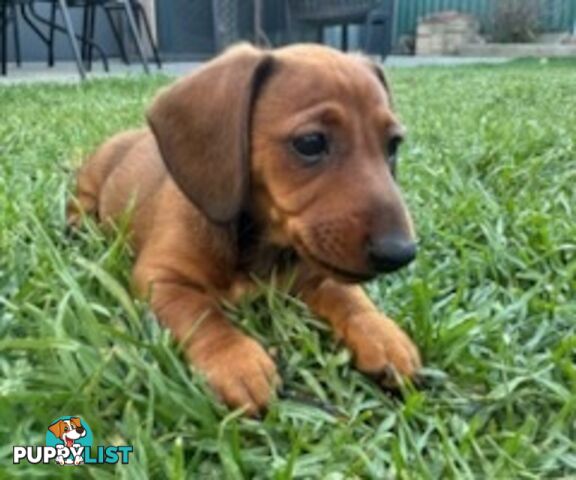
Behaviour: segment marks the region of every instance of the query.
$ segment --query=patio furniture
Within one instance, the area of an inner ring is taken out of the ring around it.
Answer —
[[[54,51],[55,33],[58,32],[64,33],[68,37],[77,69],[81,79],[85,79],[86,73],[82,62],[82,58],[77,40],[81,41],[83,46],[89,40],[82,36],[76,34],[73,25],[67,0],[26,0],[21,2],[21,12],[22,16],[30,28],[35,32],[38,37],[46,46],[48,50],[48,67],[54,66]],[[37,12],[36,7],[38,3],[50,3],[50,14],[49,18],[45,18]],[[97,45],[93,45],[101,52],[106,71],[108,67],[107,60],[102,50]],[[57,12],[58,10],[64,23],[64,27],[57,23]],[[42,25],[48,28],[47,34],[42,30],[39,25]]]
[[[0,74],[6,75],[7,69],[7,57],[8,53],[7,48],[7,37],[8,23],[9,21],[6,2],[0,0]]]
[[[34,0],[0,0],[0,54],[1,72],[4,76],[7,72],[7,29],[9,20],[14,21],[16,52],[16,59],[18,64],[20,63],[19,40],[19,36],[18,15],[16,9],[20,5],[20,11],[24,20],[46,44],[49,40],[31,19],[31,11],[33,7]],[[85,75],[81,62],[80,55],[71,19],[65,0],[50,0],[54,5],[53,22],[55,22],[56,10],[59,10],[64,26],[58,26],[58,30],[66,33],[69,39],[80,76],[83,79]],[[12,12],[10,17],[8,17],[8,11]]]
[[[153,38],[152,29],[147,15],[142,3],[138,0],[130,0],[134,12],[134,16],[138,32],[140,36],[144,33],[153,57],[158,69],[162,69],[162,64],[157,45]],[[116,0],[112,1],[108,0],[103,2],[102,4],[112,30],[114,33],[122,58],[126,64],[130,63],[125,47],[122,45],[120,33],[114,22],[111,12],[123,9],[123,1]],[[124,13],[127,15],[127,9]]]
[[[115,11],[124,14],[127,23],[128,29],[145,72],[149,74],[149,68],[141,38],[141,33],[138,24],[145,21],[146,32],[157,62],[160,66],[158,53],[152,38],[149,24],[142,6],[137,0],[58,0],[65,3],[68,8],[83,8],[83,24],[82,35],[78,38],[82,44],[81,58],[86,62],[87,70],[91,69],[93,50],[97,50],[104,66],[104,70],[108,72],[108,62],[107,57],[102,48],[95,42],[94,34],[96,15],[98,6],[103,9],[109,22],[114,37],[118,45],[119,51],[124,61],[128,62],[125,46],[111,13]],[[59,29],[54,20],[55,0],[42,0],[52,2],[52,7],[50,20],[42,19],[37,14],[37,19],[49,27],[49,57],[53,59],[53,31]]]
[[[89,70],[91,67],[93,51],[97,51],[103,63],[105,72],[109,70],[107,55],[95,40],[95,23],[97,8],[101,8],[105,14],[118,47],[121,56],[125,63],[130,63],[127,51],[118,27],[114,20],[114,11],[124,15],[131,36],[145,72],[150,73],[140,34],[145,33],[157,65],[161,69],[161,63],[156,45],[153,40],[150,26],[144,9],[138,0],[0,0],[0,61],[2,74],[6,74],[7,54],[7,31],[9,22],[17,22],[18,17],[16,7],[20,5],[20,12],[23,19],[48,48],[48,66],[54,66],[54,48],[56,32],[65,33],[69,40],[80,78],[84,80],[86,73],[84,62]],[[70,14],[70,8],[83,8],[83,25],[81,36],[75,33]],[[35,9],[39,3],[50,4],[48,16],[42,15]],[[63,25],[57,22],[57,12],[59,11]],[[20,62],[19,41],[17,47],[17,61]],[[19,34],[15,30],[15,40]]]
[[[15,50],[15,57],[17,65],[21,66],[21,57],[19,31],[20,31],[18,9],[18,5],[20,8],[20,13],[23,19],[44,43],[48,44],[49,39],[44,34],[32,20],[34,0],[0,0],[0,72],[3,76],[7,74],[7,32],[9,23],[13,21],[13,27]],[[53,23],[55,22],[56,10],[59,10],[65,27],[58,26],[59,30],[67,34],[69,38],[80,76],[83,80],[85,74],[81,64],[79,51],[76,41],[76,37],[67,7],[64,0],[50,0],[54,6],[52,18]]]
[[[125,64],[130,64],[126,46],[123,40],[119,26],[116,22],[114,13],[124,14],[130,33],[138,54],[146,71],[148,70],[142,37],[147,41],[158,68],[162,67],[158,50],[153,38],[150,24],[143,6],[138,0],[68,0],[71,6],[84,8],[84,16],[83,37],[90,41],[83,43],[82,57],[87,64],[87,68],[91,71],[92,54],[94,47],[95,22],[98,10],[102,11],[105,15],[118,48],[121,58]]]
[[[7,71],[7,64],[8,48],[7,44],[8,40],[8,29],[10,25],[12,25],[14,48],[15,58],[17,66],[21,66],[21,52],[20,45],[19,24],[18,11],[16,7],[16,1],[0,0],[0,71],[2,75],[6,75]]]
[[[353,23],[366,25],[365,46],[369,42],[375,22],[381,23],[381,15],[378,19],[375,12],[386,3],[391,3],[383,0],[286,0],[286,18],[289,38],[292,42],[294,23],[299,22],[308,24],[316,28],[317,41],[321,44],[322,40],[323,27],[338,25],[342,25],[342,44],[343,50],[348,50],[348,26]]]

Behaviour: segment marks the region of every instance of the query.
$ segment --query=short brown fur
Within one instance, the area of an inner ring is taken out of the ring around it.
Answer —
[[[357,283],[376,276],[365,260],[364,245],[368,236],[394,231],[413,238],[411,220],[387,164],[385,141],[403,131],[392,109],[387,85],[366,59],[318,46],[299,45],[266,52],[241,44],[159,94],[148,113],[150,128],[122,133],[105,142],[79,171],[76,198],[68,204],[69,223],[76,225],[84,213],[94,214],[101,220],[115,219],[132,204],[131,231],[137,258],[133,273],[136,291],[150,300],[153,311],[184,347],[189,362],[204,375],[220,397],[231,407],[243,407],[251,415],[265,408],[280,380],[273,360],[260,344],[243,333],[229,321],[220,305],[222,299],[235,300],[250,284],[251,274],[265,278],[282,268],[296,277],[292,288],[318,316],[328,321],[337,337],[352,351],[357,368],[382,379],[391,369],[404,376],[413,376],[421,364],[418,351],[405,333],[391,320],[377,310]],[[327,132],[333,143],[329,159],[318,166],[303,167],[290,142],[296,136],[318,130]]]

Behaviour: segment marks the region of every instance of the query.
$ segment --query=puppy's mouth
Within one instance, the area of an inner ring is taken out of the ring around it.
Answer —
[[[74,440],[72,439],[67,437],[65,440],[66,443],[66,447],[71,448],[74,442]]]
[[[336,279],[348,283],[359,283],[368,281],[375,278],[377,274],[352,271],[342,268],[324,260],[314,254],[308,249],[303,241],[297,237],[295,243],[297,248],[302,252],[302,256],[315,266],[327,272]]]

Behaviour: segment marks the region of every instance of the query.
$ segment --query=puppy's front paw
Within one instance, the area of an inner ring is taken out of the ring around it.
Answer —
[[[211,386],[222,400],[232,408],[243,408],[248,415],[253,416],[258,414],[265,409],[273,393],[280,382],[274,362],[261,346],[254,340],[242,334],[238,334],[216,345],[206,345],[207,351],[200,355],[196,352],[191,354],[193,362],[197,368],[203,372]]]
[[[417,348],[404,331],[388,318],[380,314],[371,313],[351,317],[348,321],[344,340],[347,346],[351,349],[354,356],[356,367],[361,371],[377,378],[382,385],[389,388],[397,387],[403,377],[415,378],[418,370],[421,366],[420,356]]]

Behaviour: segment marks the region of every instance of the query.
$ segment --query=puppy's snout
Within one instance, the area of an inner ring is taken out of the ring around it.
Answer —
[[[84,434],[84,428],[82,427],[76,427],[76,432],[81,435],[83,432]]]
[[[405,236],[398,234],[388,234],[370,239],[366,246],[369,264],[373,270],[379,273],[383,273],[392,272],[405,266],[415,259],[417,251],[416,243]]]

